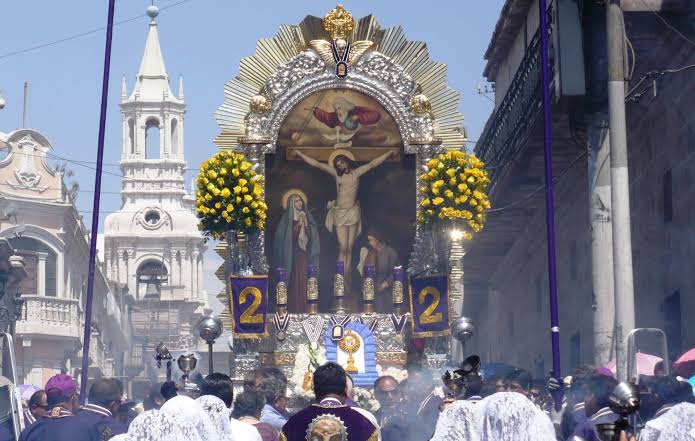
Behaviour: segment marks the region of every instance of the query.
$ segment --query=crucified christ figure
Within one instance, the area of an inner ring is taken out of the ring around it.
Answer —
[[[325,172],[336,178],[336,200],[328,202],[328,211],[325,222],[326,229],[330,232],[335,228],[339,249],[339,255],[338,260],[343,260],[345,267],[345,279],[346,291],[350,293],[351,283],[352,259],[352,251],[356,238],[360,234],[362,225],[361,218],[361,210],[357,197],[360,177],[369,171],[379,166],[390,157],[395,156],[396,152],[393,150],[381,155],[364,165],[357,167],[354,161],[345,154],[339,154],[334,157],[331,164],[320,162],[310,157],[295,149],[295,155],[299,157],[309,165]]]

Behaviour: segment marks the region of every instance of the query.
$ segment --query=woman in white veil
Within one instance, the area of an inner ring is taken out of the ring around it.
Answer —
[[[199,402],[189,397],[182,395],[178,395],[165,403],[161,408],[160,413],[173,417],[175,421],[190,432],[185,439],[188,441],[219,441],[219,437],[210,419]]]
[[[556,441],[554,426],[549,418],[528,399],[524,396],[515,392],[498,392],[478,402],[476,409],[478,414],[478,423],[480,430],[480,441]]]
[[[201,439],[202,438],[195,438],[192,427],[185,427],[183,422],[177,420],[174,416],[155,410],[151,410],[143,413],[136,417],[131,423],[127,433],[116,436],[110,439],[113,441],[185,441]]]
[[[431,441],[479,441],[476,413],[476,409],[478,405],[475,401],[457,400],[446,408],[439,416],[436,427],[435,433]]]
[[[639,439],[641,441],[695,441],[695,405],[690,403],[681,403],[674,406],[663,415],[648,422],[641,432]]]
[[[228,441],[232,439],[232,432],[230,420],[230,411],[222,400],[216,396],[208,395],[204,395],[196,399],[196,400],[201,406],[203,410],[206,414],[214,429],[219,440]]]

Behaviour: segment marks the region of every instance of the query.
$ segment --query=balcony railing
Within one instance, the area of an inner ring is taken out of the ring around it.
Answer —
[[[497,178],[510,162],[511,157],[523,141],[522,134],[532,121],[534,114],[540,110],[542,102],[540,90],[540,35],[538,30],[528,45],[524,56],[506,93],[483,134],[476,148],[476,154],[486,163],[494,186]]]
[[[52,297],[23,295],[22,297],[25,301],[25,308],[22,315],[16,326],[16,333],[19,335],[42,335],[61,338],[70,338],[79,339],[81,335],[78,300]]]

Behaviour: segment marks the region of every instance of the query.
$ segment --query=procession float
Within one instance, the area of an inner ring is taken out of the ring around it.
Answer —
[[[220,317],[226,329],[231,329],[232,373],[239,382],[246,372],[264,366],[277,366],[289,376],[293,396],[310,396],[312,369],[326,360],[341,363],[358,387],[370,388],[377,376],[387,373],[403,378],[406,365],[414,362],[437,370],[461,355],[460,342],[473,331],[471,324],[462,314],[463,278],[462,260],[466,241],[483,228],[489,203],[486,192],[489,181],[482,162],[466,152],[463,116],[458,112],[459,94],[446,84],[447,66],[430,59],[426,43],[407,39],[402,27],[382,28],[371,14],[356,21],[340,4],[323,17],[308,16],[297,25],[282,25],[274,37],[259,40],[255,54],[241,60],[239,74],[224,85],[224,101],[214,114],[221,131],[215,142],[221,151],[202,164],[198,178],[197,210],[201,230],[207,237],[219,240],[216,250],[225,261],[216,274],[227,284],[219,298],[227,307]]]

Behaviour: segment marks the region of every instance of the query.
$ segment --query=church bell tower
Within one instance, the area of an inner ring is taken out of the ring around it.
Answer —
[[[104,237],[104,256],[107,276],[110,281],[128,289],[142,317],[134,317],[135,335],[134,350],[141,351],[143,358],[149,357],[148,351],[162,340],[170,350],[190,350],[195,341],[191,333],[192,327],[207,307],[207,297],[203,284],[203,256],[205,249],[204,241],[197,228],[197,219],[194,212],[194,200],[185,188],[184,127],[185,106],[182,79],[179,80],[178,95],[172,92],[160,45],[156,18],[159,12],[155,5],[146,9],[150,20],[145,49],[133,89],[130,93],[124,76],[120,104],[122,119],[122,150],[120,164],[123,176],[121,193],[122,205],[119,211],[106,217]]]

